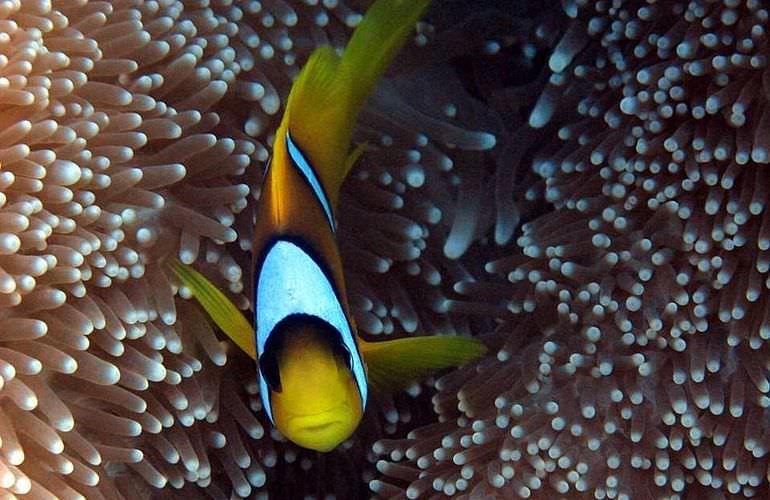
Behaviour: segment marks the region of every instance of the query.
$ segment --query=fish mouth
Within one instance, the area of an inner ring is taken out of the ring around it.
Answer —
[[[329,410],[313,414],[292,416],[287,423],[287,435],[293,441],[301,446],[311,449],[324,452],[330,451],[350,436],[355,428],[354,424],[340,416],[349,412],[347,405],[343,404]]]
[[[291,418],[289,422],[289,426],[298,430],[302,430],[310,432],[326,429],[336,424],[341,424],[342,422],[338,415],[346,406],[341,404],[340,406],[323,412],[305,415],[298,415]]]
[[[340,422],[337,420],[329,422],[321,423],[317,425],[308,425],[304,427],[304,430],[311,432],[319,432],[324,430]]]

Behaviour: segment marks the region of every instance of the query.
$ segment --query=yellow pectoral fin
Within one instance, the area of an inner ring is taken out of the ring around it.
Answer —
[[[487,348],[481,341],[472,338],[455,336],[425,336],[378,342],[360,341],[360,348],[368,369],[368,378],[373,388],[380,391],[392,391],[402,389],[411,383],[428,376],[442,369],[461,365],[481,357],[487,352]]]
[[[344,170],[346,175],[349,172],[365,150],[367,146],[366,142],[357,145],[350,153],[347,158],[345,162]]]
[[[256,355],[254,331],[251,325],[236,306],[213,284],[203,275],[191,267],[175,259],[171,259],[168,265],[183,284],[189,288],[196,299],[206,311],[218,327],[241,349],[255,360]]]

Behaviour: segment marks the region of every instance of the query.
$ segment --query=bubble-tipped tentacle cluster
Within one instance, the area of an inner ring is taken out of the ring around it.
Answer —
[[[275,488],[287,468],[307,479],[293,484],[297,495],[318,491],[360,491],[348,481],[320,483],[317,457],[300,451],[267,429],[257,397],[253,366],[232,354],[162,265],[165,256],[195,264],[247,309],[249,278],[245,273],[252,220],[248,206],[258,194],[258,182],[291,80],[313,48],[327,41],[340,48],[361,16],[358,10],[339,2],[229,1],[202,2],[148,1],[95,2],[24,0],[0,4],[0,440],[0,487],[6,494],[82,498],[139,498],[172,491],[197,497],[203,489],[214,498],[246,497]],[[447,174],[467,150],[488,150],[495,142],[478,122],[459,114],[474,102],[461,89],[446,93],[444,115],[403,101],[403,84],[383,91],[370,108],[371,122],[360,131],[377,149],[346,189],[345,232],[364,223],[370,232],[345,244],[359,323],[369,333],[403,331],[468,331],[464,310],[438,324],[448,306],[440,291],[452,287],[441,275],[467,273],[457,259],[483,231],[462,235],[457,220],[480,218],[479,227],[490,222],[475,209],[457,209],[464,188],[458,177]],[[423,276],[423,287],[437,298],[424,305],[389,271],[395,262],[404,263],[397,272]],[[388,431],[409,418],[410,398],[384,401]],[[364,444],[378,438],[380,426],[372,420],[350,446],[364,457]],[[361,475],[362,466],[337,454],[329,459],[327,468]],[[424,24],[416,42],[424,46],[432,31]],[[439,248],[427,247],[428,227]],[[490,182],[486,174],[478,176],[478,187]],[[387,116],[397,106],[400,116]]]
[[[562,17],[542,22],[535,39],[554,46],[547,63],[547,81],[529,114],[529,127],[554,131],[562,143],[533,150],[533,169],[543,178],[542,194],[555,209],[524,224],[513,255],[489,261],[485,269],[508,282],[508,294],[498,300],[513,313],[490,341],[500,348],[495,359],[440,380],[433,406],[444,422],[414,431],[407,440],[381,441],[376,450],[389,460],[377,464],[386,479],[371,484],[383,497],[402,493],[411,498],[431,494],[550,498],[580,494],[597,498],[677,498],[696,491],[752,497],[767,496],[768,448],[768,298],[767,148],[766,91],[768,9],[762,2],[725,0],[721,2],[562,2]]]
[[[197,25],[180,17],[179,6],[150,3],[10,2],[4,5],[2,51],[3,120],[1,165],[3,174],[2,341],[5,374],[2,403],[2,487],[17,495],[118,498],[120,494],[110,478],[114,470],[133,470],[155,487],[210,478],[211,466],[199,464],[211,436],[184,429],[218,414],[219,392],[215,366],[225,363],[225,351],[204,321],[179,320],[173,289],[157,258],[177,247],[208,245],[212,250],[237,237],[230,226],[235,213],[245,207],[248,188],[227,178],[243,173],[255,145],[211,133],[219,117],[207,110],[220,99],[227,85],[212,80],[196,68],[217,59],[188,41],[197,32],[203,45],[228,29],[224,21]],[[179,462],[181,449],[187,477],[172,465]],[[201,186],[195,177],[213,179],[211,186]],[[170,93],[181,84],[184,94]]]

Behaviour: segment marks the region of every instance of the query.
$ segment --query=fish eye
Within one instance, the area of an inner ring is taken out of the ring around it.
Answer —
[[[353,355],[350,351],[339,339],[335,339],[335,340],[332,344],[332,348],[335,355],[342,359],[345,363],[346,367],[350,370],[352,370],[353,360]]]
[[[262,376],[270,389],[275,392],[281,392],[281,387],[280,374],[277,360],[275,355],[264,353],[259,360],[259,369]]]

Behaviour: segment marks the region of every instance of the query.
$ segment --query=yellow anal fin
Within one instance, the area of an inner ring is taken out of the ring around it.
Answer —
[[[279,133],[288,131],[320,176],[333,207],[335,207],[339,188],[353,162],[347,162],[353,127],[363,103],[387,66],[413,30],[416,22],[431,0],[377,0],[369,9],[353,34],[341,58],[331,47],[323,46],[314,51],[292,87],[283,121]]]
[[[418,380],[428,376],[442,369],[461,365],[481,357],[487,352],[487,348],[481,341],[472,338],[455,336],[425,336],[378,342],[360,341],[360,348],[368,369],[369,382],[377,391],[393,391],[401,389]]]
[[[169,266],[181,282],[191,290],[192,294],[219,328],[242,350],[250,356],[255,359],[256,355],[254,331],[251,325],[236,306],[213,284],[203,275],[191,267],[174,258],[169,261]]]

